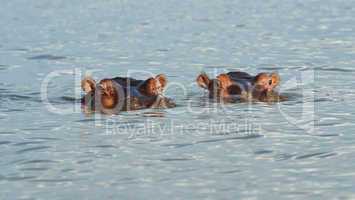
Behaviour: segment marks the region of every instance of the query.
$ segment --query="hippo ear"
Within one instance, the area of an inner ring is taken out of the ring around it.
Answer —
[[[219,74],[221,75],[217,76],[217,81],[218,79],[220,83],[220,87],[224,89],[226,89],[230,86],[232,85],[232,81],[228,75],[226,74]]]
[[[88,76],[89,77],[85,77],[81,82],[81,87],[84,92],[88,93],[95,90],[96,83],[94,79],[93,78]]]
[[[278,85],[279,84],[281,80],[279,75],[275,72],[274,72],[270,74],[272,82],[272,83],[274,86],[274,87]]]
[[[266,73],[263,72],[258,74],[253,78],[253,84],[257,84],[263,82],[263,81],[267,81],[269,79],[269,75]]]
[[[159,80],[159,82],[161,86],[161,88],[165,88],[167,84],[167,79],[165,75],[164,74],[160,74],[155,77],[155,78],[158,82]]]
[[[208,74],[203,73],[199,75],[196,80],[197,83],[201,88],[208,89],[208,87],[210,83],[210,81],[211,81],[207,75]]]

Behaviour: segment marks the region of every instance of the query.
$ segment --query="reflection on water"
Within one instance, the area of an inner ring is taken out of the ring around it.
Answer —
[[[2,33],[0,40],[0,145],[1,152],[0,199],[28,199],[99,198],[128,199],[133,198],[218,199],[229,196],[239,199],[273,199],[354,198],[355,177],[354,168],[354,91],[355,18],[353,1],[278,2],[273,0],[264,2],[226,1],[215,2],[145,1],[79,1],[37,1],[29,4],[16,0],[2,3],[0,10]],[[165,93],[176,100],[178,107],[170,109],[154,109],[124,112],[119,115],[83,114],[80,109],[80,93],[72,75],[64,72],[50,82],[48,97],[53,106],[74,111],[67,114],[50,113],[41,97],[41,84],[48,74],[56,70],[65,70],[78,68],[83,75],[90,70],[95,79],[132,74],[137,78],[145,78],[153,74],[166,73],[172,86]],[[263,71],[277,71],[282,77],[281,93],[289,97],[288,101],[269,104],[257,102],[221,103],[209,100],[207,94],[193,83],[201,70],[213,75],[232,70],[242,70],[254,74]],[[314,79],[301,79],[304,74],[314,74]]]

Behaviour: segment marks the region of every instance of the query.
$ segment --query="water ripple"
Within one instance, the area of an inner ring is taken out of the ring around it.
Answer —
[[[227,170],[229,171],[225,171],[219,172],[222,174],[233,174],[240,173],[243,171],[241,170]]]
[[[15,132],[5,131],[0,131],[0,135],[12,135],[17,134]]]
[[[11,181],[19,181],[28,180],[36,178],[36,176],[15,176],[11,177],[5,177],[4,180]]]
[[[223,138],[213,139],[198,141],[197,140],[196,144],[205,143],[210,143],[223,141],[234,140],[246,140],[259,138],[264,136],[260,135],[247,135],[249,136],[237,137],[229,137]]]
[[[43,167],[24,167],[26,168],[21,168],[18,170],[25,171],[46,171],[50,169],[51,168]]]
[[[353,69],[338,68],[320,67],[315,67],[314,70],[326,71],[335,72],[355,72],[355,70]]]
[[[98,148],[105,148],[103,149],[110,148],[119,148],[117,146],[113,145],[97,145],[93,147]]]
[[[4,98],[15,101],[20,100],[28,100],[32,98],[31,96],[22,95],[16,94],[5,94],[7,95],[2,94],[1,93],[0,98]]]
[[[168,162],[179,161],[190,161],[195,159],[187,158],[166,158],[164,159],[160,159],[160,161]]]
[[[9,141],[0,141],[0,145],[4,145],[12,143]]]
[[[258,150],[260,151],[255,151],[254,154],[256,155],[269,154],[273,152],[272,150]]]
[[[59,138],[47,137],[29,137],[29,139],[36,140],[50,141],[61,140]]]
[[[195,144],[189,143],[183,143],[179,144],[165,144],[161,146],[176,148],[181,148],[194,145]]]
[[[84,159],[86,160],[80,160],[76,162],[79,164],[81,164],[90,163],[94,161],[90,159]]]
[[[280,161],[282,161],[290,159],[294,157],[294,154],[284,153],[276,155],[275,160]]]
[[[22,159],[20,163],[24,165],[31,164],[46,163],[57,163],[58,161],[43,159],[33,159],[35,160],[23,161]]]
[[[325,137],[337,137],[342,135],[340,134],[334,134],[328,133],[330,134],[322,134],[314,135],[312,136]]]
[[[48,54],[42,54],[44,55],[39,55],[27,58],[30,60],[57,60],[66,59],[66,57],[62,56],[56,56]]]
[[[38,146],[40,147],[35,147],[27,148],[20,150],[16,151],[17,154],[20,154],[32,151],[35,151],[45,149],[52,148],[49,146]]]
[[[58,183],[69,182],[73,182],[79,179],[72,179],[66,178],[68,179],[38,179],[28,180],[31,182],[35,182],[50,183]]]
[[[36,144],[43,143],[43,141],[28,141],[26,142],[21,142],[13,144],[15,146],[23,146],[27,145]]]
[[[10,68],[10,66],[6,65],[0,65],[0,72],[2,70],[6,70]]]
[[[296,156],[295,159],[304,159],[309,158],[318,157],[318,158],[325,155],[329,155],[330,152],[319,152],[315,153],[312,153],[299,156]]]

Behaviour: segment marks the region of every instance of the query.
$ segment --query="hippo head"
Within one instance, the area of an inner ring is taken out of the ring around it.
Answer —
[[[141,94],[145,96],[155,96],[160,95],[164,92],[163,91],[167,84],[167,80],[165,75],[161,74],[160,74],[155,77],[147,78],[149,79],[145,80],[142,84],[140,84],[138,89]]]
[[[158,75],[158,76],[149,78],[138,85],[126,86],[121,85],[113,79],[105,79],[101,80],[98,84],[91,78],[87,77],[82,80],[81,86],[83,90],[86,94],[82,101],[83,105],[92,109],[99,109],[105,113],[116,113],[120,111],[131,110],[135,110],[144,108],[157,107],[174,107],[175,103],[172,103],[172,100],[162,96],[163,91],[167,83],[166,77],[163,75]],[[139,91],[139,93],[129,92],[131,89]],[[166,105],[168,106],[161,106]]]
[[[273,91],[275,87],[277,87],[280,82],[280,78],[278,74],[276,73],[266,74],[268,73],[259,73],[253,80],[254,89],[258,91],[262,91],[269,92]]]
[[[101,108],[110,109],[114,108],[117,104],[119,99],[119,93],[117,88],[117,84],[116,84],[110,79],[105,79],[101,80],[97,85],[96,81],[90,77],[85,77],[81,82],[81,86],[83,90],[86,94],[82,101],[82,103],[86,106],[88,106],[94,109],[95,107],[100,106]]]
[[[98,90],[100,95],[101,101],[102,106],[105,108],[111,109],[115,107],[117,105],[119,98],[119,88],[115,82],[110,79],[104,79],[102,80],[101,80],[97,87]]]
[[[229,89],[233,84],[232,80],[230,78],[227,74],[221,74],[214,79],[210,79],[204,72],[197,77],[196,81],[199,86],[209,91],[209,96],[212,98],[224,98],[229,96],[230,94]]]

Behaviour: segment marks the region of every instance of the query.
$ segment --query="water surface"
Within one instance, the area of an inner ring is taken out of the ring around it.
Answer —
[[[14,0],[1,2],[0,11],[0,148],[1,152],[0,199],[73,199],[77,198],[104,199],[191,199],[351,199],[355,198],[354,146],[355,60],[355,2],[338,0],[312,1],[201,1],[183,2],[175,0],[167,1],[129,1],[123,0],[89,1],[35,1]],[[166,94],[175,99],[179,106],[168,110],[148,110],[123,113],[117,116],[87,115],[77,109],[80,88],[71,72],[75,69],[82,74],[92,70],[96,79],[131,74],[138,78],[148,78],[146,72],[167,74],[169,82],[182,84],[188,90],[169,88]],[[236,69],[256,73],[262,71],[278,71],[282,78],[281,90],[292,97],[289,101],[276,104],[220,104],[208,101],[206,93],[192,83],[199,72],[205,71],[211,75]],[[76,111],[62,115],[50,112],[41,99],[41,86],[48,74],[60,70],[59,76],[48,83],[48,96],[53,106]]]

